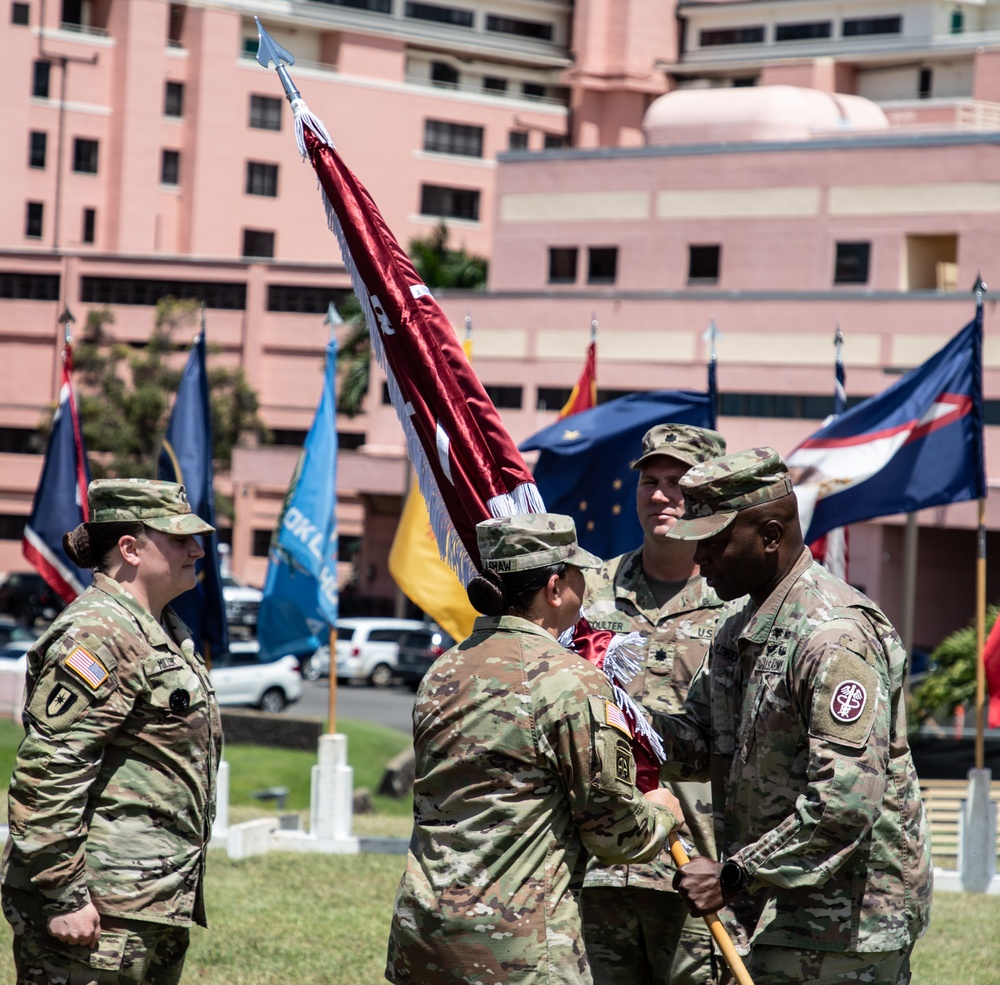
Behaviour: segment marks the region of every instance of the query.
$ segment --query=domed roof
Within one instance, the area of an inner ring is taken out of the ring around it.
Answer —
[[[780,141],[807,140],[836,133],[878,130],[887,128],[889,124],[881,108],[863,97],[784,85],[677,90],[659,97],[647,108],[642,126],[648,145],[663,145],[747,141]]]

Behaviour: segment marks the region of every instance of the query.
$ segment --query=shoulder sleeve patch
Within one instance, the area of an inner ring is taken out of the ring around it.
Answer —
[[[108,670],[97,656],[81,645],[77,645],[63,661],[63,666],[68,670],[83,680],[85,684],[95,691],[108,679]]]
[[[813,697],[810,735],[859,749],[865,745],[870,734],[879,700],[879,680],[875,669],[857,654],[847,650],[836,649],[830,657],[825,671]]]
[[[631,795],[634,788],[636,771],[631,742],[631,733],[621,712],[610,700],[592,695],[589,699],[592,722],[592,735],[594,759],[591,785],[603,792],[623,796]],[[609,720],[609,716],[614,717],[616,712],[621,718],[621,726]]]

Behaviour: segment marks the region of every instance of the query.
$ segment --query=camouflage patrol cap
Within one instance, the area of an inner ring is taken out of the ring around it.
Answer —
[[[122,522],[140,522],[153,529],[172,534],[205,534],[214,532],[214,528],[193,513],[183,486],[175,482],[147,479],[102,479],[91,482],[88,488],[89,523]]]
[[[714,459],[693,467],[681,478],[679,484],[684,494],[685,512],[676,522],[667,537],[684,540],[702,540],[719,533],[734,521],[739,511],[784,497],[794,492],[787,467],[775,450],[769,447],[759,447]]]
[[[483,568],[495,570],[500,573],[522,571],[560,563],[565,563],[582,568],[596,568],[602,565],[602,560],[578,546],[573,518],[565,515],[542,513],[534,513],[487,520],[477,524],[477,542]]]
[[[690,425],[666,423],[657,425],[647,431],[642,440],[642,455],[632,463],[632,469],[640,469],[656,456],[665,456],[674,458],[690,466],[724,455],[726,451],[726,443],[724,438],[719,432]]]

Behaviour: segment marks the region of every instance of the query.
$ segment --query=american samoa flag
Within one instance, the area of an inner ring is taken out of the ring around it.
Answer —
[[[808,544],[835,528],[868,519],[985,497],[986,485],[983,445],[982,372],[982,310],[980,306],[974,319],[937,353],[884,391],[837,417],[801,444],[786,460],[793,477],[803,532]]]

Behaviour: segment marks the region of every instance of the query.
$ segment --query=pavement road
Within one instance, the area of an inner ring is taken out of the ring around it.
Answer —
[[[387,688],[377,688],[365,685],[348,685],[342,684],[337,686],[337,717],[367,721],[400,731],[408,735],[412,734],[412,712],[415,694],[406,686],[395,685]],[[327,718],[329,705],[329,682],[326,678],[313,682],[304,681],[304,689],[302,699],[287,709],[287,714],[313,716]]]

